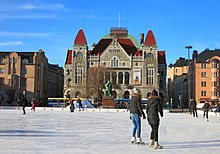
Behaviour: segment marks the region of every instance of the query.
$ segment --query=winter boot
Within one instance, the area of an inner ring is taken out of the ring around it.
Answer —
[[[154,145],[154,149],[162,149],[164,147],[160,145],[159,145],[158,141],[155,141]]]
[[[145,144],[142,140],[141,138],[137,138],[137,144],[140,145],[144,145]]]
[[[136,142],[136,137],[132,137],[131,142],[133,144],[137,143]]]
[[[149,147],[153,147],[154,146],[154,142],[156,142],[152,139],[150,139],[149,146]]]

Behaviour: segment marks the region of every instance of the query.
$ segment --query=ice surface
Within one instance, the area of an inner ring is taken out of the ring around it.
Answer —
[[[132,122],[130,121],[128,112],[100,112],[92,111],[76,112],[72,113],[67,110],[37,110],[34,112],[27,108],[27,114],[22,116],[22,110],[0,110],[0,154],[21,153],[40,153],[38,154],[46,153],[61,154],[65,153],[80,154],[106,154],[110,153],[119,154],[165,153],[171,153],[186,154],[190,153],[195,154],[210,153],[219,153],[220,149],[220,139],[219,135],[220,125],[220,116],[210,115],[210,122],[206,122],[199,113],[199,118],[193,118],[187,113],[170,113],[166,112],[164,116],[161,120],[161,124],[159,130],[159,138],[160,144],[164,146],[164,149],[155,149],[148,147],[148,144],[150,128],[146,120],[142,120],[142,140],[147,143],[147,145],[141,146],[130,144],[132,126]]]

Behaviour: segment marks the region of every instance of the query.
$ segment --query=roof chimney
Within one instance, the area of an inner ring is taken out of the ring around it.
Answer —
[[[141,33],[140,36],[140,45],[144,43],[144,33]]]

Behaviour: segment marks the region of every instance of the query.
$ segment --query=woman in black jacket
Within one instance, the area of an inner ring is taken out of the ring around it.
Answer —
[[[163,117],[163,109],[160,97],[159,98],[158,93],[154,88],[150,97],[149,97],[146,109],[147,116],[148,122],[152,129],[150,136],[150,141],[149,145],[150,147],[154,147],[155,149],[159,149],[163,148],[158,142],[158,136],[159,122],[160,120],[158,112],[159,112],[161,117]]]

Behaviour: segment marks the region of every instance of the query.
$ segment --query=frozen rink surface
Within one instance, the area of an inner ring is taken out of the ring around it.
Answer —
[[[42,154],[46,153],[57,154],[62,154],[66,153],[77,154],[135,154],[158,153],[177,154],[216,154],[220,153],[220,116],[210,115],[210,122],[206,122],[199,113],[199,118],[193,118],[187,113],[171,113],[165,112],[164,116],[161,120],[161,124],[159,130],[159,138],[160,144],[164,146],[164,149],[155,149],[148,147],[149,134],[150,128],[146,120],[142,120],[142,140],[148,144],[139,146],[130,144],[132,126],[132,122],[130,121],[128,112],[91,112],[87,111],[70,113],[69,111],[43,110],[30,111],[30,109],[26,109],[27,113],[26,115],[22,115],[22,110],[0,110],[0,154],[25,153],[29,154],[34,153]]]

